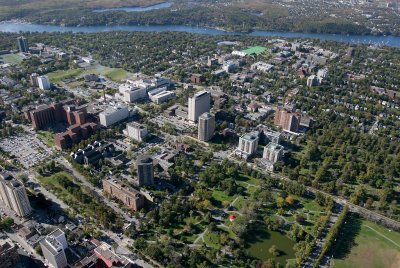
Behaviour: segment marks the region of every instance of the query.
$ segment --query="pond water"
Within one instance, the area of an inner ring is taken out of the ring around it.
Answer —
[[[267,230],[266,225],[258,225],[253,227],[249,234],[246,238],[248,254],[258,259],[263,261],[272,258],[283,265],[285,265],[287,260],[295,258],[295,253],[293,249],[295,243],[286,236],[279,232],[271,231]],[[269,250],[274,244],[280,252],[280,256],[276,257],[269,253]]]

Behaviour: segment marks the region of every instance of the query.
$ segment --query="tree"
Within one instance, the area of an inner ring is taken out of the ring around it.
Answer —
[[[147,256],[148,255],[153,259],[160,261],[163,259],[164,255],[160,245],[156,244],[151,244],[150,246],[149,244],[145,251]]]
[[[6,217],[2,219],[0,217],[0,230],[9,230],[12,226],[14,224],[14,220],[13,219],[9,217]]]
[[[277,249],[275,245],[274,245],[269,249],[269,253],[276,257],[278,257],[280,255],[280,251]]]
[[[38,246],[34,246],[36,247],[34,248],[37,254],[41,255],[42,256],[43,256],[42,249],[40,245],[36,245]]]
[[[283,208],[283,207],[285,204],[285,199],[282,197],[278,197],[276,202],[277,202],[278,209],[279,208]]]
[[[287,196],[285,200],[288,205],[293,205],[294,203],[294,198],[293,197],[289,195],[288,198]]]

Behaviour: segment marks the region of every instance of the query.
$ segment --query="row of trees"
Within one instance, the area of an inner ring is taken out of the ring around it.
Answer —
[[[342,226],[343,226],[345,220],[348,213],[348,206],[345,206],[343,209],[334,225],[331,227],[326,237],[325,242],[323,246],[320,254],[314,265],[316,265],[313,267],[319,267],[323,257],[331,250],[334,243],[338,237],[339,234]]]

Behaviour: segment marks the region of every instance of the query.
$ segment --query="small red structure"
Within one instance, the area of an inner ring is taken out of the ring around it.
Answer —
[[[236,216],[232,214],[229,216],[229,219],[231,222],[235,220],[236,218]]]

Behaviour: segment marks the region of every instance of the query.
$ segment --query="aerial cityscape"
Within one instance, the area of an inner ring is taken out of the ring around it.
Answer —
[[[43,268],[228,267],[269,268],[281,267],[400,268],[400,76],[400,1],[394,0],[212,0],[102,0],[59,0],[0,0],[0,268]]]

